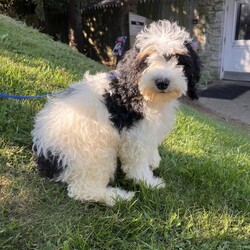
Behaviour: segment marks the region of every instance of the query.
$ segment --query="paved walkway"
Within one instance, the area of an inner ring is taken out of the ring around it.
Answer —
[[[198,101],[194,101],[193,105],[195,105],[214,113],[225,120],[238,122],[247,125],[247,127],[250,126],[250,82],[234,82],[220,81],[220,82],[208,85],[207,89],[200,89],[200,97]]]

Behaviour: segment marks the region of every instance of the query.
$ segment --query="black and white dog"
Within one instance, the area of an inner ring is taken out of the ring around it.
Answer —
[[[128,200],[132,198],[135,193],[108,186],[109,181],[113,179],[117,164],[117,157],[121,162],[121,167],[128,179],[132,179],[136,182],[142,182],[150,188],[162,188],[166,185],[162,179],[154,176],[152,171],[159,167],[160,157],[158,151],[158,146],[173,127],[176,109],[178,105],[177,99],[187,92],[192,99],[197,98],[195,86],[200,76],[199,58],[190,45],[191,40],[189,34],[175,23],[164,20],[153,23],[138,34],[133,48],[127,52],[115,71],[108,73],[99,73],[95,75],[86,74],[82,81],[72,85],[62,94],[49,100],[43,109],[37,114],[33,131],[33,147],[40,172],[55,180],[67,183],[69,197],[80,200],[89,200],[102,202],[112,206],[117,198]]]

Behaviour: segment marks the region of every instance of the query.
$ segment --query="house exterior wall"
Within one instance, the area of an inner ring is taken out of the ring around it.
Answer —
[[[195,18],[198,18],[198,23],[193,29],[193,33],[195,38],[199,42],[199,46],[198,51],[200,57],[203,64],[203,77],[206,77],[208,81],[212,80],[216,80],[220,79],[220,75],[222,58],[223,35],[224,27],[225,5],[225,0],[204,0],[202,1],[198,1],[197,7],[194,11]]]

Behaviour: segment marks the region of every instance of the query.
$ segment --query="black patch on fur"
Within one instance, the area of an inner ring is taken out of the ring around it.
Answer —
[[[196,52],[193,49],[190,43],[186,43],[185,45],[188,50],[188,54],[186,55],[180,55],[182,54],[177,55],[178,63],[178,65],[183,65],[184,67],[184,73],[187,79],[188,83],[188,88],[187,95],[192,99],[198,99],[197,88],[196,90],[196,85],[200,78],[201,64],[200,59]]]
[[[64,169],[61,161],[58,161],[58,156],[53,155],[51,152],[48,152],[48,157],[46,158],[43,154],[38,156],[36,155],[35,154],[34,159],[37,165],[37,169],[40,176],[47,177],[51,179],[53,179],[57,178]],[[34,150],[35,152],[37,151],[35,150]]]
[[[138,81],[140,78],[142,73],[147,67],[148,66],[146,60],[148,55],[145,55],[145,57],[140,59],[141,60],[137,59],[138,53],[139,55],[139,50],[135,48],[131,49],[125,53],[124,57],[118,64],[116,68],[117,73],[118,71],[119,79],[119,83],[122,84],[134,85],[135,83],[137,86]],[[138,92],[139,94],[139,89]]]
[[[105,104],[110,114],[110,119],[116,128],[120,131],[124,128],[130,129],[135,123],[143,118],[143,108],[142,97],[139,92],[138,85],[133,83],[122,82],[119,77],[114,77],[110,83],[110,89],[105,91],[105,93],[103,96],[104,100],[104,104]]]

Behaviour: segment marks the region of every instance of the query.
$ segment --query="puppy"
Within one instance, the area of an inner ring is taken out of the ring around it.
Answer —
[[[138,34],[133,48],[128,51],[118,65],[115,71],[93,75],[86,74],[81,82],[72,85],[61,94],[49,100],[43,109],[37,114],[33,131],[33,150],[40,173],[53,179],[67,184],[68,196],[78,200],[88,200],[102,202],[110,206],[115,204],[116,199],[130,200],[135,193],[108,186],[109,182],[114,178],[118,157],[121,163],[121,168],[125,174],[127,179],[132,179],[136,182],[142,183],[151,188],[163,188],[165,184],[163,179],[154,176],[153,170],[159,167],[160,159],[158,151],[158,146],[173,127],[178,100],[177,99],[186,93],[193,99],[197,98],[195,85],[200,78],[200,69],[199,58],[190,45],[191,40],[189,34],[175,23],[164,20],[153,23]]]

